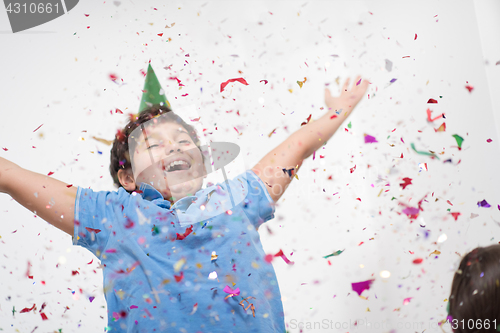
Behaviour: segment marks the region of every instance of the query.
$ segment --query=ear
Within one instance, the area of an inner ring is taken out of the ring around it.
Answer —
[[[132,191],[136,190],[136,184],[134,180],[132,172],[130,168],[126,169],[120,169],[117,174],[120,184],[128,191]]]

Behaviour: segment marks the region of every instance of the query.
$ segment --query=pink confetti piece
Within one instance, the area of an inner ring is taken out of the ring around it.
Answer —
[[[235,296],[240,295],[240,290],[241,289],[237,288],[233,290],[231,287],[230,288],[227,284],[223,290],[225,292],[229,294],[235,295],[237,295]]]
[[[403,210],[403,213],[407,215],[411,218],[413,217],[411,216],[418,216],[420,210],[418,209],[420,208],[408,207]]]
[[[116,249],[109,249],[104,252],[108,253],[116,253],[117,252]]]
[[[1,148],[5,151],[8,151],[8,148]]]
[[[131,309],[135,309],[139,307],[135,305],[131,305],[130,308]]]
[[[355,84],[358,85],[361,83],[362,79],[361,79]]]
[[[273,256],[277,257],[278,257],[278,256],[282,258],[285,262],[286,263],[290,265],[293,265],[294,263],[295,262],[291,262],[284,254],[282,250],[281,250]]]
[[[369,280],[355,283],[351,283],[352,287],[352,290],[356,292],[360,297],[361,295],[361,293],[365,290],[369,290],[370,287],[374,280],[375,279],[371,279]]]
[[[221,84],[220,92],[223,92],[225,87],[230,83],[233,82],[239,82],[245,85],[249,85],[248,84],[245,79],[241,78],[236,78],[234,79],[230,79],[222,83]]]
[[[433,112],[429,109],[427,109],[427,117],[429,118],[427,118],[429,122],[432,122],[440,118],[444,118],[445,114],[443,113],[440,115],[434,118],[431,118],[431,113]]]
[[[33,132],[37,131],[37,130],[43,126],[43,124],[40,125],[40,126],[36,128]]]
[[[486,140],[489,144],[490,143],[492,142],[492,139],[490,138]]]
[[[405,298],[403,302],[403,305],[406,305],[410,303],[410,300],[414,297],[407,297],[409,298]]]
[[[364,134],[364,139],[365,143],[374,143],[378,142],[375,137],[374,137],[370,135]]]

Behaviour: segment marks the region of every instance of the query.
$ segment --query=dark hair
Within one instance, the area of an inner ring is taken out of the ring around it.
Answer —
[[[140,112],[138,115],[130,115],[131,117],[130,121],[123,129],[117,131],[111,150],[110,163],[110,173],[113,179],[114,184],[117,188],[122,187],[118,178],[118,171],[121,169],[127,169],[132,168],[128,142],[129,135],[140,125],[160,115],[168,114],[169,116],[165,121],[162,117],[162,122],[176,122],[186,129],[194,143],[200,148],[200,141],[194,127],[186,123],[167,106],[165,105],[161,106],[156,104],[149,107]],[[205,161],[205,157],[203,153],[202,154],[203,161]],[[131,191],[126,192],[131,193]]]
[[[467,332],[497,332],[496,325],[500,325],[500,243],[486,247],[479,247],[471,251],[462,259],[453,279],[449,301],[449,318],[454,332],[466,333]],[[488,319],[491,328],[485,330],[484,325]],[[469,320],[473,320],[475,325],[469,325]],[[459,324],[454,326],[452,320]],[[477,325],[480,321],[482,328]]]

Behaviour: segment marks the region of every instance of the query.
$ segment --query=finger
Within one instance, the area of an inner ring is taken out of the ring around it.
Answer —
[[[332,97],[330,90],[327,88],[325,88],[325,100]]]
[[[343,87],[342,88],[342,92],[347,91],[349,85],[350,79],[351,78],[347,78],[345,82],[344,83]]]

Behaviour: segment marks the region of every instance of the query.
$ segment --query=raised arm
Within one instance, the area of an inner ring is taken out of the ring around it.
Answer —
[[[272,199],[277,202],[291,182],[290,172],[283,171],[283,169],[292,170],[296,174],[302,164],[303,160],[307,158],[329,140],[365,94],[368,87],[368,81],[361,81],[361,77],[358,76],[350,89],[349,87],[349,78],[343,85],[340,97],[333,97],[327,88],[325,91],[325,102],[329,109],[328,112],[316,121],[312,120],[291,135],[283,142],[265,156],[252,169],[266,185],[266,187]]]
[[[41,174],[24,169],[14,163],[0,157],[0,192],[8,194],[20,204],[52,225],[73,236],[74,224],[74,207],[77,190],[77,188],[72,186],[68,188],[68,184]]]

